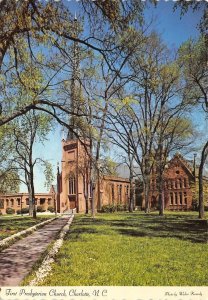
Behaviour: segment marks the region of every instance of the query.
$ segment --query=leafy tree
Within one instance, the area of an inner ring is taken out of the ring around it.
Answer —
[[[208,108],[208,69],[207,65],[208,59],[207,43],[206,36],[202,36],[197,40],[189,40],[182,45],[179,50],[179,61],[181,65],[182,75],[184,79],[185,85],[184,98],[190,102],[194,105],[201,104],[207,118]],[[206,142],[203,148],[201,155],[201,160],[199,170],[199,218],[204,218],[204,212],[203,189],[203,175],[204,165],[208,156],[208,142]]]
[[[13,0],[8,2],[4,0],[0,5],[0,41],[0,66],[1,74],[6,80],[10,71],[16,74],[19,81],[26,87],[28,83],[21,77],[29,58],[33,66],[35,65],[42,69],[45,68],[45,75],[49,77],[45,86],[34,90],[36,96],[32,101],[23,104],[21,101],[10,111],[6,110],[7,103],[1,103],[2,111],[2,115],[0,119],[0,126],[27,112],[34,109],[42,109],[55,117],[63,125],[67,125],[57,114],[56,110],[70,114],[74,113],[54,96],[53,102],[46,98],[43,93],[45,89],[56,85],[60,82],[57,76],[63,71],[65,64],[58,64],[58,62],[54,62],[54,58],[60,54],[69,60],[71,59],[70,53],[64,49],[74,41],[83,46],[85,50],[90,49],[100,54],[112,72],[119,72],[118,63],[114,56],[117,51],[123,52],[124,47],[117,43],[117,36],[124,30],[128,29],[128,25],[136,20],[142,21],[142,12],[145,4],[135,1],[128,2],[123,3],[119,0],[112,3],[109,1],[79,1],[78,5],[81,13],[83,12],[83,22],[88,24],[90,33],[89,36],[74,36],[74,18],[67,5],[57,1],[52,1],[48,2],[35,0],[17,1]],[[9,85],[7,81],[7,86],[14,90],[14,84]],[[49,52],[52,56],[45,62],[46,56],[50,56]],[[48,107],[56,108],[52,112]],[[103,28],[102,36],[101,33],[101,28]],[[54,82],[56,77],[58,82]],[[36,97],[42,95],[42,98]]]
[[[50,119],[46,116],[42,114],[38,114],[33,111],[23,116],[19,120],[14,123],[13,132],[13,136],[16,152],[14,158],[16,162],[17,168],[24,177],[25,178],[21,180],[26,184],[28,190],[29,198],[29,214],[35,218],[36,216],[35,202],[34,169],[35,165],[37,164],[41,165],[45,168],[44,172],[46,179],[46,183],[49,187],[53,179],[52,168],[50,163],[38,157],[34,158],[34,145],[37,140],[44,141],[50,129]]]
[[[122,103],[117,102],[111,105],[112,110],[111,115],[111,126],[113,129],[111,137],[115,143],[119,144],[125,152],[130,154],[141,170],[144,186],[145,210],[148,213],[150,208],[149,197],[150,181],[153,168],[158,164],[158,174],[162,177],[166,160],[170,152],[176,144],[176,136],[182,140],[182,136],[180,137],[179,133],[184,133],[178,129],[183,124],[182,115],[187,107],[187,103],[180,98],[182,89],[180,78],[179,68],[176,62],[171,60],[166,47],[155,33],[152,33],[138,51],[130,61],[130,66],[134,72],[135,76],[132,76],[132,93],[131,97],[124,97]],[[163,214],[162,200],[160,200],[160,214]],[[162,186],[158,187],[162,194]]]
[[[0,146],[1,150],[0,155],[0,193],[5,193],[18,192],[19,188],[19,183],[20,183],[18,174],[15,165],[15,161],[13,157],[13,155],[15,151],[13,142],[11,136],[11,126],[7,125],[0,127]]]
[[[181,13],[182,17],[190,8],[194,12],[198,10],[204,11],[203,12],[199,25],[198,23],[198,25],[202,33],[207,33],[208,27],[208,7],[206,1],[193,1],[195,0],[187,1],[180,0],[174,5],[174,9],[175,11],[178,7],[179,8],[181,9]]]

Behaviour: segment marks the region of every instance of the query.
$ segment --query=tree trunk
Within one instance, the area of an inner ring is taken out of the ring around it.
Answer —
[[[204,165],[208,155],[208,140],[204,147],[202,151],[201,160],[199,170],[199,218],[202,219],[204,218],[204,207],[203,190],[203,173]]]
[[[30,179],[27,183],[28,192],[29,196],[29,216],[33,216],[33,203],[32,192]]]
[[[89,212],[89,188],[88,173],[87,175],[88,170],[86,168],[86,177],[84,174],[83,179],[84,189],[85,205],[86,205],[85,214],[88,214]]]
[[[164,215],[164,188],[162,174],[160,174],[159,177],[159,189],[158,187],[159,193],[159,215],[162,216]]]
[[[31,186],[32,196],[33,212],[33,218],[36,218],[36,209],[35,202],[35,198],[34,183],[32,178],[31,182]]]
[[[145,207],[145,213],[149,213],[150,211],[149,195],[149,182],[148,178],[145,178],[144,185],[144,191]]]
[[[130,192],[129,207],[129,212],[133,212],[134,208],[134,189],[133,178],[130,174]]]
[[[95,187],[92,182],[92,216],[94,220],[95,216],[95,201],[94,197],[95,193]]]
[[[30,181],[30,197],[32,201],[31,200],[32,204],[32,208],[31,209],[33,218],[36,218],[36,214],[35,199],[34,181],[33,167],[32,160],[31,158],[30,165],[30,175],[29,173],[30,178],[29,183]]]
[[[97,198],[98,196],[97,205],[97,209],[100,210],[101,210],[101,202],[100,187],[100,171],[98,167],[97,170]]]

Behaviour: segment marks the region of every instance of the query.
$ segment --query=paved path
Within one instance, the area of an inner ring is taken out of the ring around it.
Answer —
[[[55,220],[34,232],[34,233],[16,242],[8,248],[0,252],[0,286],[18,286],[23,279],[30,271],[35,262],[40,258],[42,253],[46,250],[47,246],[55,239],[57,235],[63,227],[68,221],[70,216],[65,215],[65,216]]]

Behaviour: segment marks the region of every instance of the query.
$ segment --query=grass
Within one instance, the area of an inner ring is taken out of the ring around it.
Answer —
[[[185,285],[198,286],[207,285],[208,279],[208,266],[207,221],[197,220],[197,215],[194,213],[167,213],[165,217],[160,217],[154,213],[146,215],[142,212],[136,212],[134,213],[126,213],[104,214],[97,215],[94,221],[89,217],[76,215],[68,234],[53,266],[52,273],[44,281],[41,285],[57,286],[77,286],[81,285],[92,286],[98,285],[117,286],[160,286],[164,285],[171,286],[181,286]]]
[[[0,216],[0,240],[1,240],[14,234],[21,231],[33,226],[46,220],[52,217],[55,217],[52,215],[45,215],[37,216],[36,220],[31,217],[27,216],[10,216],[6,215],[8,216]]]

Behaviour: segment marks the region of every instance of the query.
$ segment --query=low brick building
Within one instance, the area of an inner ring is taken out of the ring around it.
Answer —
[[[2,214],[6,214],[6,208],[10,208],[14,209],[15,213],[19,210],[20,211],[24,208],[29,208],[29,198],[28,193],[15,193],[11,194],[4,194],[0,195],[0,211]],[[49,192],[50,193],[36,193],[35,196],[35,201],[36,207],[41,206],[44,211],[45,211],[51,206],[55,208],[55,205],[56,195],[54,186],[52,186]]]

